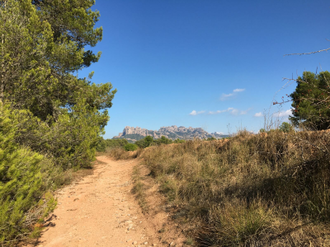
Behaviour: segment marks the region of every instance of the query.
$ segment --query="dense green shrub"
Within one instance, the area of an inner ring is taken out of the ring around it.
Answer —
[[[119,147],[124,147],[129,142],[125,139],[104,139],[101,137],[99,137],[98,140],[96,150],[99,152],[105,152],[107,148],[110,149],[111,149]]]
[[[15,139],[19,144],[30,147],[34,151],[38,152],[52,158],[56,164],[65,169],[85,167],[86,168],[91,166],[91,161],[93,161],[95,157],[95,148],[97,144],[97,140],[100,130],[98,124],[99,113],[95,110],[90,110],[84,103],[83,98],[78,104],[73,107],[71,113],[61,114],[56,122],[50,125],[36,117],[35,117],[28,111],[24,112],[24,118],[21,117],[18,131]]]
[[[135,144],[129,143],[125,145],[124,148],[126,151],[134,151],[138,149],[138,146]]]
[[[280,131],[288,133],[289,132],[293,130],[293,126],[290,124],[286,122],[283,122],[279,127],[279,129]]]
[[[45,192],[48,186],[45,177],[49,175],[41,173],[44,167],[52,167],[51,162],[42,155],[32,151],[28,148],[21,147],[14,141],[17,134],[21,119],[27,116],[26,111],[12,110],[7,106],[0,105],[0,168],[0,243],[4,244],[18,235],[26,232],[30,224],[36,221],[39,215],[27,217],[30,209],[34,207],[39,201]]]
[[[174,141],[171,139],[167,138],[164,136],[158,139],[153,139],[153,137],[152,136],[148,136],[144,138],[135,142],[135,144],[139,146],[140,148],[144,148],[155,145],[167,144],[176,143],[183,143],[186,141],[184,140],[177,139]]]
[[[184,143],[186,141],[178,138],[175,140],[174,139],[174,143]]]
[[[148,136],[140,140],[135,142],[136,145],[141,148],[145,148],[151,146],[154,141],[153,137],[152,136]]]
[[[209,137],[208,136],[207,141],[213,141],[217,139],[214,137]]]
[[[0,245],[13,245],[13,241],[28,235],[28,229],[33,230],[31,225],[51,209],[54,202],[49,191],[66,179],[62,172],[72,168],[91,167],[91,163],[95,158],[95,150],[100,136],[109,119],[107,109],[112,106],[112,100],[116,92],[110,83],[96,85],[90,81],[93,73],[87,79],[74,76],[75,72],[98,61],[100,55],[85,49],[87,45],[94,47],[102,38],[102,28],[94,28],[100,13],[91,9],[95,1],[86,0],[74,1],[55,1],[7,0],[0,3],[0,49],[2,53],[0,57],[1,71],[0,104]],[[41,195],[50,194],[41,200]]]
[[[157,145],[166,144],[170,144],[174,142],[172,140],[167,138],[164,136],[163,136],[160,138],[155,140],[154,143]]]

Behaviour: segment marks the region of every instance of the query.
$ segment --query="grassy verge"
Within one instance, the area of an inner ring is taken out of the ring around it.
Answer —
[[[147,148],[142,155],[143,163],[150,169],[153,176],[160,185],[160,189],[166,196],[169,204],[178,207],[173,217],[178,219],[183,224],[198,246],[328,246],[330,238],[329,222],[330,218],[330,132],[293,132],[286,134],[279,131],[273,131],[267,134],[253,135],[243,131],[232,138],[228,140],[206,142],[197,140],[175,145],[171,145]]]
[[[133,183],[133,187],[132,192],[135,196],[136,200],[137,200],[139,205],[141,208],[143,213],[147,213],[149,208],[148,204],[146,200],[145,190],[145,186],[141,178],[141,173],[140,169],[141,169],[139,165],[138,165],[134,167],[132,177]]]
[[[105,155],[106,155],[116,160],[124,159],[133,159],[138,157],[142,154],[143,150],[144,149],[139,149],[135,151],[127,151],[122,147],[118,147],[114,148],[110,148],[106,149]]]

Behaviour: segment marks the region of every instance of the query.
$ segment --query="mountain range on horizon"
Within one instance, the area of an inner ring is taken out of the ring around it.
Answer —
[[[182,126],[178,127],[174,124],[173,126],[163,127],[156,131],[154,130],[150,130],[138,127],[134,127],[126,126],[122,132],[118,134],[119,135],[112,138],[115,139],[126,139],[130,142],[134,142],[142,139],[147,136],[151,136],[156,139],[157,139],[163,136],[170,139],[174,140],[176,139],[191,140],[195,138],[202,139],[211,138],[213,137],[218,139],[230,136],[219,132],[209,133],[201,128],[193,128],[191,127],[187,128]]]

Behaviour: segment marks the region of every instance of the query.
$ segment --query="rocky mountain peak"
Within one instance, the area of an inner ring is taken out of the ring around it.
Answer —
[[[183,126],[178,127],[175,125],[172,126],[162,127],[158,131],[152,130],[144,129],[140,127],[134,127],[126,126],[123,131],[123,132],[114,137],[114,139],[119,138],[123,138],[127,139],[132,142],[142,139],[147,136],[151,136],[157,139],[163,136],[170,139],[174,140],[180,138],[178,139],[190,140],[196,138],[203,139],[212,137],[217,138],[221,138],[226,136],[215,132],[210,134],[201,128],[195,128],[189,127],[187,128]]]

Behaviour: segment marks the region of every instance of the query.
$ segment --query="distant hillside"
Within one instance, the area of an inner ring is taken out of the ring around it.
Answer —
[[[145,129],[139,127],[135,127],[137,128],[126,126],[123,131],[124,132],[117,134],[119,135],[112,138],[115,139],[126,139],[131,142],[134,142],[138,140],[142,139],[147,136],[151,136],[157,139],[163,136],[173,140],[178,139],[176,138],[187,140],[191,140],[195,138],[202,139],[209,138],[213,137],[218,139],[221,138],[228,137],[228,135],[224,135],[218,132],[210,133],[207,132],[201,128],[193,128],[191,127],[187,128],[182,126],[178,127],[174,125],[175,126],[163,127],[157,131]]]

